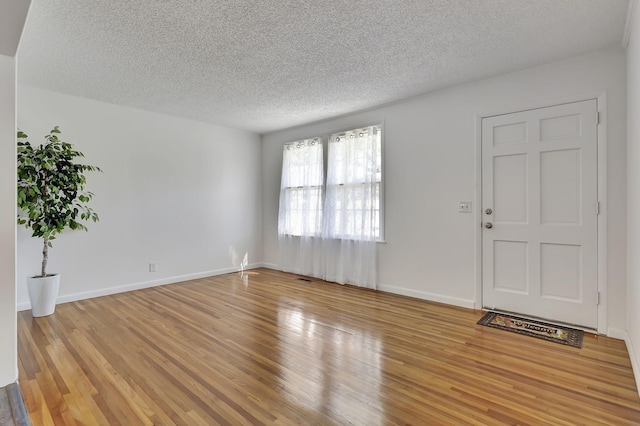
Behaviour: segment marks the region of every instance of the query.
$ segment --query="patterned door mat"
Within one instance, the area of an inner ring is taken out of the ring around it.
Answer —
[[[581,348],[584,332],[580,330],[568,328],[546,323],[494,312],[488,312],[476,323],[478,324],[543,339],[554,342],[579,348]]]

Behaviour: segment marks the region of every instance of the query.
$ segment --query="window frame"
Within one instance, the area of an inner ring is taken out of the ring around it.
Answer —
[[[378,203],[379,221],[378,225],[379,233],[377,238],[370,240],[379,243],[386,243],[385,220],[385,213],[386,209],[385,194],[386,181],[385,176],[385,130],[384,120],[373,124],[368,124],[341,130],[326,132],[321,136],[302,138],[291,142],[287,142],[282,145],[283,149],[286,145],[302,141],[314,140],[318,140],[322,147],[322,160],[323,176],[322,183],[319,187],[321,191],[321,206],[320,213],[322,218],[321,222],[320,229],[316,234],[310,235],[299,235],[291,233],[285,233],[281,235],[300,237],[323,237],[323,225],[325,210],[325,200],[327,189],[328,156],[329,142],[332,135],[340,133],[346,133],[369,127],[378,127],[380,134],[380,169],[381,177],[378,183],[379,189]],[[297,187],[291,186],[286,189],[296,189],[304,187]],[[278,225],[277,233],[281,236],[279,226]],[[349,236],[342,237],[348,241]],[[280,185],[280,192],[284,189]]]
[[[324,204],[324,195],[326,179],[326,165],[324,159],[325,148],[322,137],[312,137],[297,140],[283,144],[283,152],[288,145],[292,145],[313,142],[318,143],[321,147],[321,165],[320,169],[322,173],[321,181],[319,185],[308,185],[282,186],[282,173],[284,169],[284,160],[281,168],[280,203],[282,202],[282,192],[291,193],[301,189],[312,189],[316,188],[320,190],[319,201],[319,213],[320,217],[318,227],[313,234],[304,234],[304,219],[298,220],[302,225],[301,233],[296,233],[294,229],[286,229],[280,232],[280,213],[281,207],[279,204],[278,223],[278,235],[298,237],[320,237],[322,234],[322,220]],[[285,210],[290,214],[293,210],[289,207]],[[295,211],[301,212],[305,209],[295,209]],[[292,197],[287,197],[287,200],[291,201]]]
[[[385,164],[384,141],[384,121],[379,123],[362,126],[339,131],[334,131],[325,136],[327,139],[326,148],[325,148],[327,160],[325,163],[325,196],[330,185],[327,184],[328,170],[330,160],[328,155],[331,138],[335,135],[346,134],[370,127],[377,127],[380,138],[380,180],[375,182],[370,183],[348,182],[335,184],[335,186],[352,186],[356,187],[373,186],[378,186],[378,235],[371,239],[370,241],[385,243],[384,213],[385,209],[384,195],[385,179],[384,164]],[[351,235],[339,235],[338,238],[348,240],[353,239]],[[323,215],[326,213],[323,210]]]

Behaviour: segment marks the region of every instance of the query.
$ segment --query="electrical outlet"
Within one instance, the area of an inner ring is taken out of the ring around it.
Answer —
[[[471,205],[472,205],[471,201],[460,201],[459,204],[459,210],[458,208],[459,213],[471,213]]]
[[[156,262],[150,262],[149,265],[149,272],[156,272]]]

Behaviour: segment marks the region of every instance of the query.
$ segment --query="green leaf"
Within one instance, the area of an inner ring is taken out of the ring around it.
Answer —
[[[31,230],[34,237],[53,240],[58,233],[68,229],[87,229],[85,225],[75,219],[80,215],[80,220],[97,222],[97,216],[88,205],[94,194],[85,190],[86,180],[85,172],[100,171],[99,167],[76,163],[76,159],[85,156],[79,151],[75,150],[72,144],[61,140],[58,136],[62,133],[57,125],[45,137],[46,143],[35,146],[31,145],[26,134],[21,131],[17,131],[17,203],[20,211],[16,222]]]

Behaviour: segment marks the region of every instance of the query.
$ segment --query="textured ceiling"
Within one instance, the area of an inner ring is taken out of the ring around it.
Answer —
[[[466,82],[521,69],[621,44],[629,0],[264,0],[34,0],[18,54],[20,83],[93,99],[262,133],[346,114]]]

